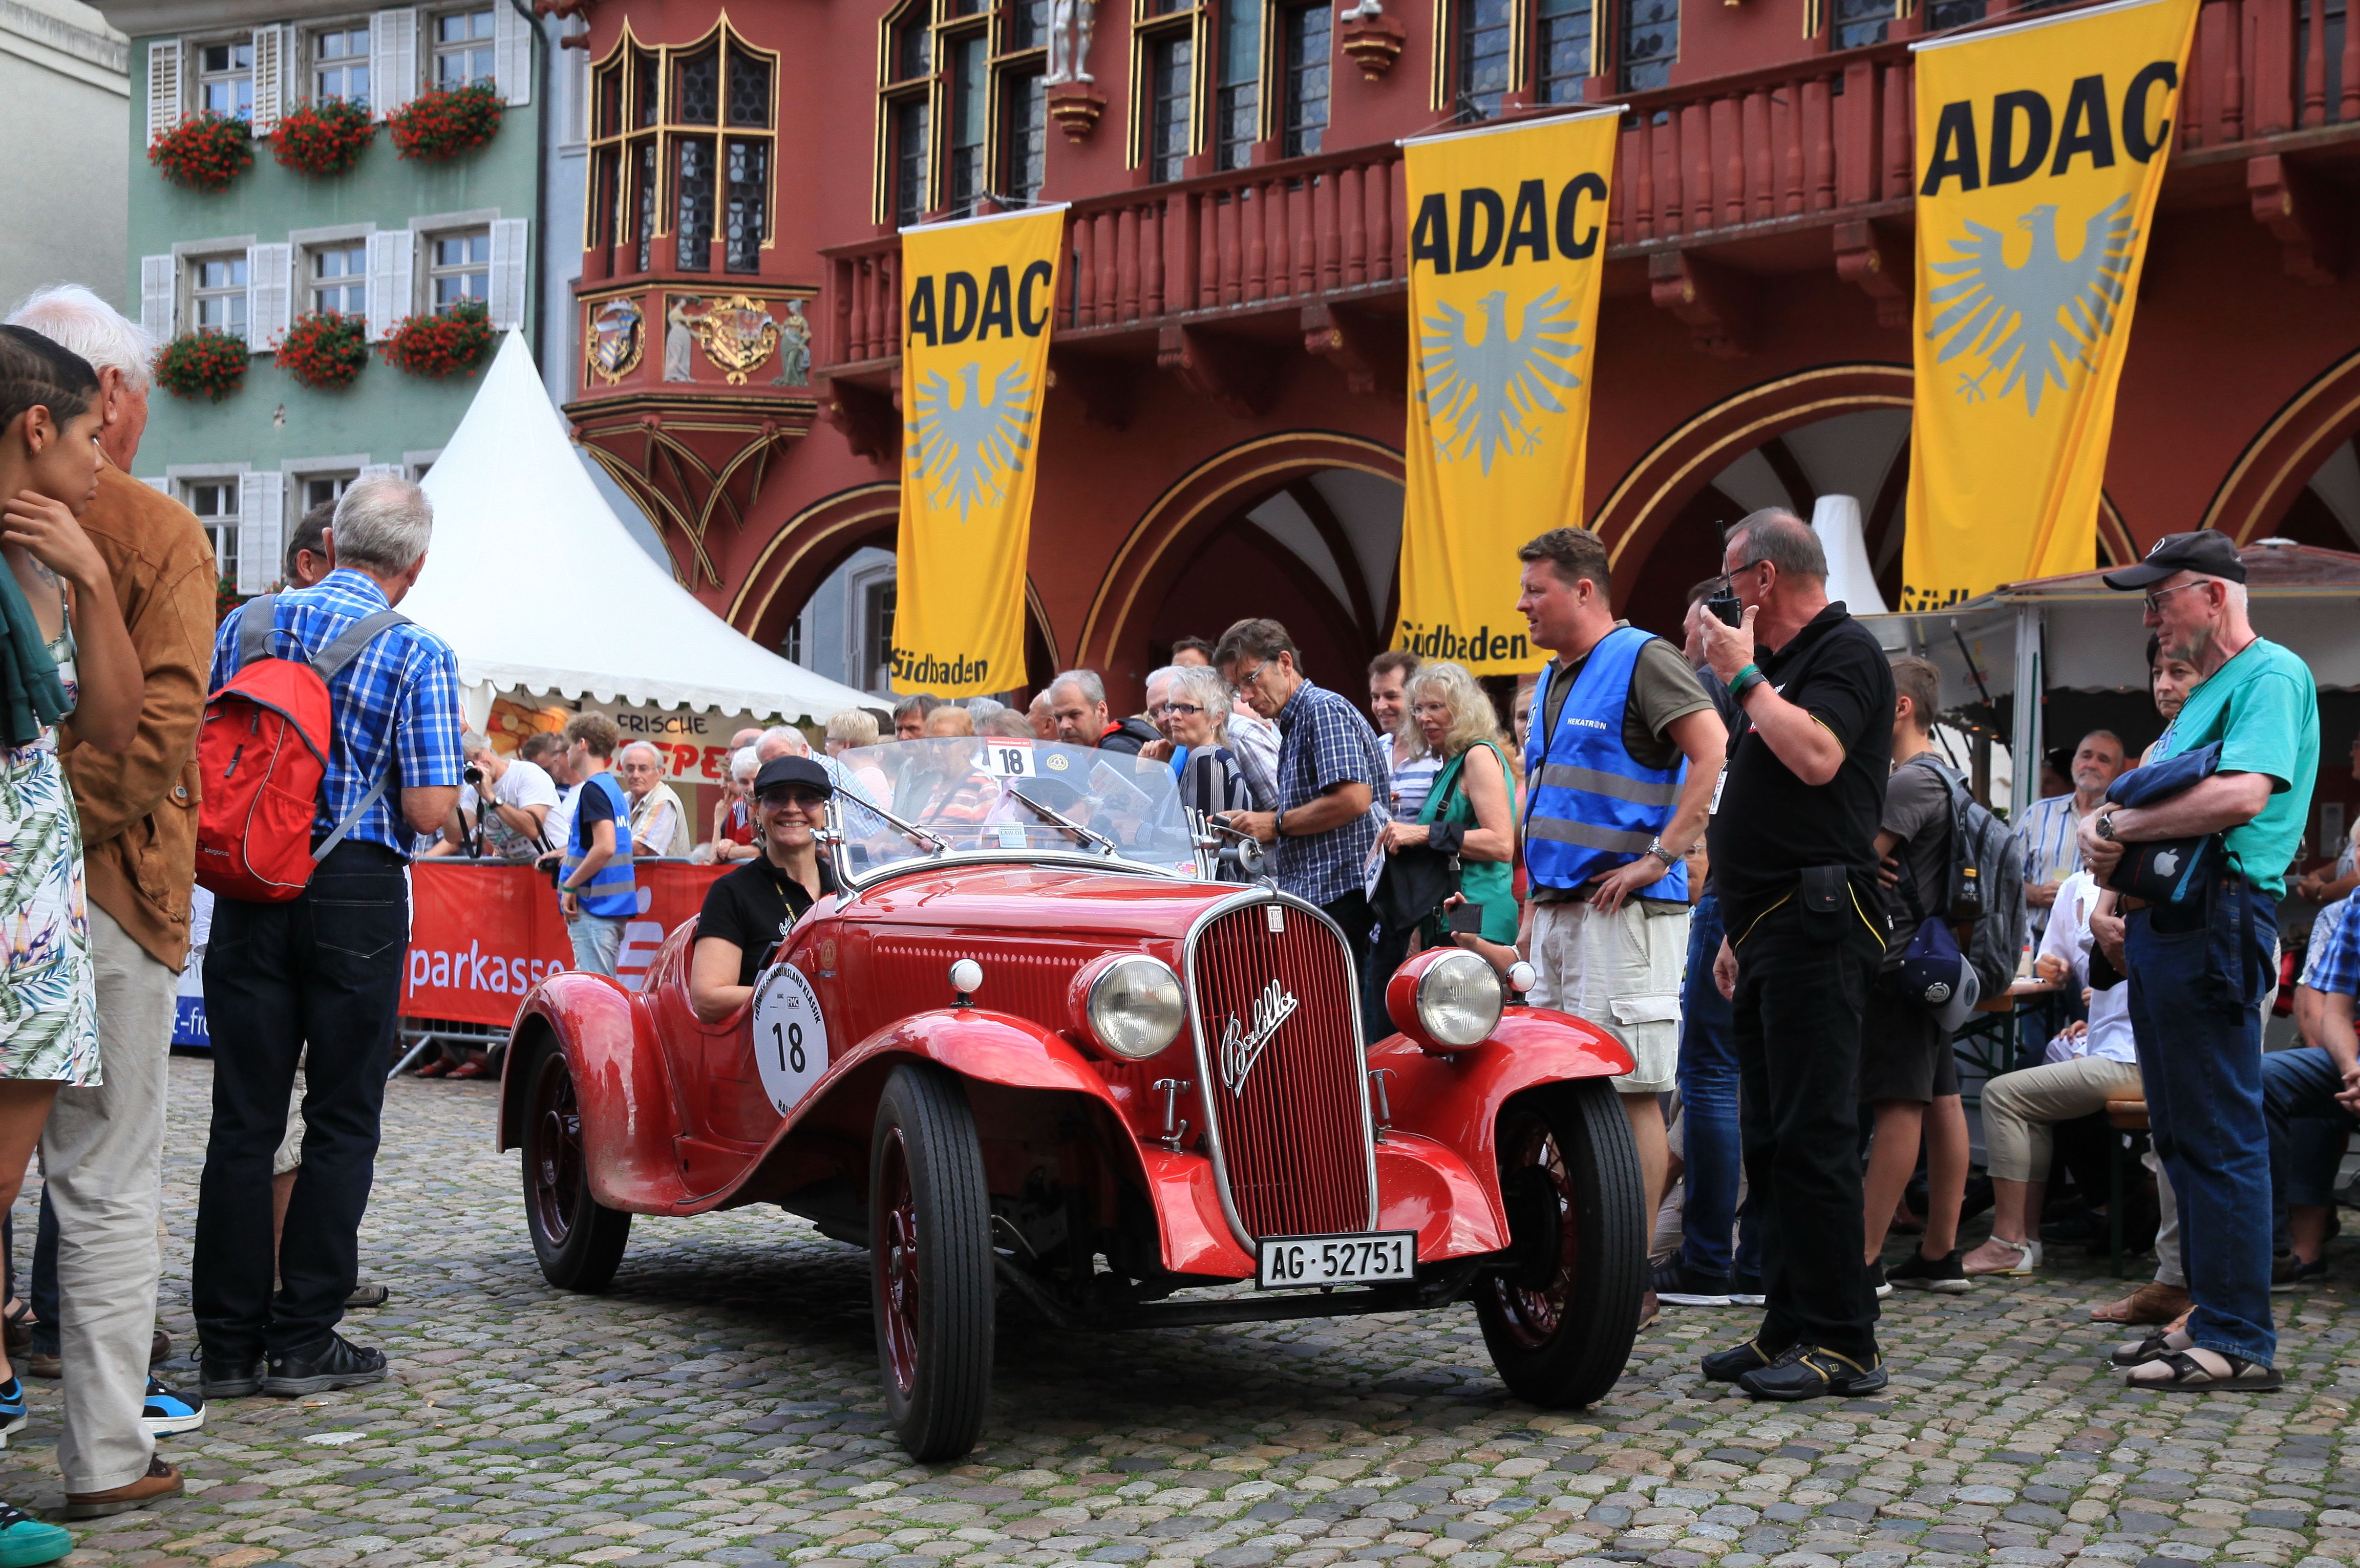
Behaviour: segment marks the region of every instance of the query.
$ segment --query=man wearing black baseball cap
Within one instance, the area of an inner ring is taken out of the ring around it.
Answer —
[[[2130,1015],[2157,1150],[2179,1200],[2186,1268],[2194,1307],[2186,1327],[2117,1354],[2134,1388],[2278,1388],[2270,1301],[2270,1170],[2262,1098],[2259,1004],[2273,977],[2277,903],[2303,832],[2319,759],[2317,692],[2310,670],[2289,651],[2256,635],[2247,617],[2246,570],[2232,540],[2213,530],[2167,535],[2140,563],[2105,575],[2110,588],[2146,592],[2144,624],[2157,634],[2162,655],[2193,665],[2201,680],[2147,759],[2149,768],[2219,745],[2217,766],[2185,788],[2140,807],[2105,805],[2081,822],[2083,864],[2103,886],[2128,852],[2169,841],[2202,841],[2216,863],[2177,897],[2147,902],[2125,895],[2123,953],[2113,955],[2128,978]]]
[[[754,981],[794,923],[822,897],[838,890],[828,860],[819,854],[815,833],[825,825],[833,784],[825,768],[808,756],[785,756],[764,764],[754,779],[752,801],[760,854],[712,884],[701,910],[690,976],[691,1006],[703,1022],[716,1022],[742,1007],[751,996]]]

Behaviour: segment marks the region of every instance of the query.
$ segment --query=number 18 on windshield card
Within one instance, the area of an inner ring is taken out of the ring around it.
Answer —
[[[997,216],[919,226],[902,230],[902,448],[898,539],[899,586],[891,635],[890,672],[893,691],[961,697],[1001,691],[1022,684],[1029,528],[1041,449],[1041,419],[1065,215],[1062,204]]]

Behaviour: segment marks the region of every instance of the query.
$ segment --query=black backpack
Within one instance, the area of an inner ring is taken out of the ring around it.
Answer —
[[[1983,998],[2002,995],[2016,976],[2027,930],[2022,848],[2010,828],[1972,797],[1961,775],[1931,752],[1922,752],[1906,766],[1926,766],[1943,779],[1952,804],[1947,885],[1940,898],[1921,909],[1921,916],[1939,916],[1972,930],[1961,939],[1961,953],[1975,971]]]

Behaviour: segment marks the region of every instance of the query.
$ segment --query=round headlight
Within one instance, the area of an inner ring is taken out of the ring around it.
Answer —
[[[1143,953],[1112,955],[1087,966],[1076,978],[1078,1024],[1090,1040],[1116,1057],[1141,1061],[1163,1051],[1176,1038],[1185,1020],[1185,1002],[1178,978],[1168,964]]]
[[[1437,1044],[1455,1048],[1471,1047],[1489,1037],[1501,1017],[1505,993],[1498,973],[1487,960],[1473,952],[1462,949],[1441,953],[1418,977],[1415,1006],[1419,1025]]]

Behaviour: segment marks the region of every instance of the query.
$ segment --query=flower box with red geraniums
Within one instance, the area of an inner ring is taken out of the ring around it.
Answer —
[[[376,126],[366,108],[344,99],[303,103],[281,118],[272,137],[274,155],[281,165],[313,177],[337,176],[354,168],[373,139]]]
[[[316,389],[333,389],[349,386],[368,360],[366,322],[362,318],[328,311],[301,316],[292,323],[277,346],[278,365],[300,384]]]
[[[387,124],[398,153],[405,158],[441,162],[486,145],[500,127],[504,102],[492,87],[480,83],[452,90],[431,90],[421,93],[408,104],[388,115]]]
[[[243,338],[206,329],[175,337],[159,351],[152,367],[155,380],[175,396],[185,397],[202,396],[216,403],[241,387],[249,359],[249,348]]]
[[[482,301],[462,300],[445,313],[407,317],[377,348],[387,362],[408,373],[437,380],[462,372],[472,375],[486,361],[497,338]]]
[[[213,193],[225,189],[233,178],[253,165],[251,129],[244,121],[206,112],[185,119],[156,140],[148,149],[148,160],[171,182]]]

